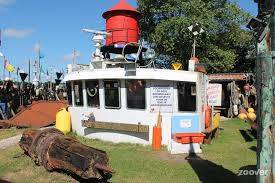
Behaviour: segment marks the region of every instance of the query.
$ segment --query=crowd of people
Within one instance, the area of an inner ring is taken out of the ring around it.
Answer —
[[[61,85],[56,85],[52,83],[42,83],[37,86],[31,83],[19,82],[15,82],[10,79],[6,79],[5,81],[0,81],[0,119],[7,119],[13,116],[19,111],[21,106],[26,106],[30,105],[33,101],[44,100],[48,100],[52,101],[59,100],[66,100],[67,97],[65,85],[59,84]]]

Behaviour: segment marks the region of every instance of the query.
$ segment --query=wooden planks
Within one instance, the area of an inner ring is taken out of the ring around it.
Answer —
[[[131,124],[121,123],[103,122],[98,122],[83,120],[82,122],[82,126],[89,128],[100,129],[110,130],[121,131],[133,132],[144,133],[148,133],[149,131],[149,125],[141,125],[140,123],[138,124]]]

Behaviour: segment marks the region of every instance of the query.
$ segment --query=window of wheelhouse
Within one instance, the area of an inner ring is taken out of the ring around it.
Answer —
[[[86,81],[86,85],[87,99],[88,106],[92,107],[96,107],[96,108],[100,107],[99,96],[99,82],[94,80],[95,81]]]
[[[196,103],[197,98],[196,89],[196,83],[192,82],[180,82],[177,84],[178,94],[178,110],[181,111],[196,111]]]
[[[68,104],[71,105],[72,105],[72,93],[71,82],[66,82],[66,89]]]
[[[74,81],[73,84],[75,104],[77,106],[83,106],[83,98],[82,85],[82,81]]]
[[[126,81],[127,97],[127,108],[132,109],[145,109],[146,107],[145,87],[146,88],[145,84],[146,84],[144,80],[128,80]]]
[[[104,90],[105,102],[105,106],[106,108],[115,109],[119,109],[121,107],[120,102],[120,82],[117,80],[114,80],[110,81],[104,81]]]

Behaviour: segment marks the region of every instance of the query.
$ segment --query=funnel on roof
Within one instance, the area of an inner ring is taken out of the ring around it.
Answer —
[[[110,33],[111,34],[106,36],[106,44],[101,49],[104,55],[108,53],[122,54],[122,51],[125,45],[129,43],[138,43],[139,41],[139,32],[140,34],[139,22],[141,15],[135,8],[126,2],[126,0],[120,0],[115,6],[111,8],[102,15],[106,20],[106,32]],[[134,53],[137,53],[138,49],[137,45],[130,47],[129,48],[129,45],[127,50],[124,51],[128,54]]]
[[[118,12],[124,11],[127,12],[131,13],[137,16],[137,18],[141,18],[141,15],[136,9],[126,2],[126,0],[120,0],[118,4],[117,4],[113,7],[111,8],[102,15],[103,17],[103,18],[107,19],[114,14]]]

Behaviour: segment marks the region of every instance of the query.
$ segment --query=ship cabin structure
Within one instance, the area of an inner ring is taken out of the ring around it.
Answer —
[[[157,69],[152,63],[147,65],[142,62],[142,53],[148,51],[142,42],[137,40],[139,31],[138,24],[140,14],[123,0],[113,8],[103,14],[103,16],[106,20],[106,32],[88,30],[83,30],[94,35],[93,40],[95,43],[96,50],[89,65],[72,64],[68,65],[68,72],[64,79],[68,87],[69,110],[71,116],[72,130],[78,134],[85,137],[118,143],[134,143],[148,145],[152,144],[154,127],[161,115],[161,125],[162,145],[165,145],[171,153],[186,153],[191,152],[201,153],[200,147],[201,141],[183,142],[176,138],[179,134],[201,135],[205,128],[205,106],[207,105],[206,92],[208,80],[207,76],[203,73],[194,71],[162,69]],[[136,52],[136,59],[129,59],[126,55],[131,56]],[[106,44],[102,43],[106,38]],[[132,28],[128,26],[132,24]]]
[[[167,146],[169,150],[173,150],[173,146],[182,146],[182,148],[188,150],[190,145],[180,144],[173,140],[173,134],[180,133],[201,133],[205,130],[204,119],[205,114],[204,107],[206,104],[206,92],[207,76],[202,73],[190,71],[181,71],[161,69],[137,68],[135,76],[127,76],[127,71],[123,68],[115,68],[91,69],[90,66],[79,66],[75,65],[65,78],[69,92],[69,111],[71,115],[73,131],[80,135],[91,138],[118,143],[136,143],[148,145],[152,143],[153,126],[156,125],[159,111],[162,117],[162,144]],[[200,152],[199,144],[195,144],[197,147],[196,152]]]

